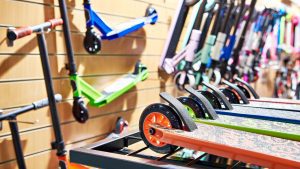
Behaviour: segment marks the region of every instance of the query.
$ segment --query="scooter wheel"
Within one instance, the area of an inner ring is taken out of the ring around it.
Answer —
[[[87,121],[89,117],[88,111],[84,103],[84,101],[80,98],[74,98],[73,105],[73,110],[72,108],[73,115],[76,120],[81,123],[83,123]]]
[[[192,98],[190,97],[181,97],[177,98],[187,109],[189,113],[189,115],[193,118],[205,118],[205,114],[204,111],[199,103]]]
[[[145,108],[141,115],[139,122],[139,128],[141,136],[145,144],[152,150],[158,153],[165,154],[167,154],[175,151],[178,147],[178,146],[171,145],[163,142],[159,141],[159,137],[160,137],[159,133],[155,131],[156,130],[149,125],[154,124],[160,125],[166,128],[181,129],[182,129],[182,124],[180,119],[176,113],[170,106],[163,104],[158,103],[156,104],[152,104]]]
[[[121,134],[128,125],[128,122],[124,119],[122,117],[118,117],[116,122],[115,131],[116,134]]]
[[[251,96],[248,90],[244,87],[240,85],[237,85],[238,88],[241,89],[247,98],[251,98]]]
[[[221,104],[216,96],[212,93],[208,91],[201,91],[200,93],[208,100],[215,110],[216,109],[221,109],[221,107],[222,109]]]
[[[182,75],[178,75],[174,77],[175,79],[174,80],[177,88],[181,91],[185,90],[184,89],[184,86],[189,83],[188,77],[187,79],[186,77],[183,84],[181,84],[179,83],[180,77]]]
[[[157,13],[156,9],[150,6],[146,9],[145,17],[149,17],[153,15],[157,14]],[[150,23],[152,25],[154,25],[157,21],[157,17],[153,19]]]
[[[239,99],[239,98],[236,93],[235,93],[231,90],[227,88],[223,89],[225,88],[221,89],[220,89],[222,93],[226,96],[229,102],[235,104],[240,104]]]
[[[99,52],[101,49],[101,39],[100,35],[98,35],[92,30],[88,30],[87,32],[86,30],[86,35],[84,39],[84,46],[87,52],[91,54],[95,54]]]

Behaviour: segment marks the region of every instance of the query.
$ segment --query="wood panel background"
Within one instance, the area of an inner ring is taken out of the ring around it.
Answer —
[[[64,139],[68,149],[84,145],[102,139],[112,131],[114,123],[118,116],[122,116],[128,120],[131,128],[137,128],[139,116],[144,107],[152,103],[161,101],[159,97],[160,92],[167,91],[175,95],[183,94],[178,92],[171,79],[165,75],[161,76],[157,68],[168,31],[177,4],[177,0],[92,0],[92,7],[105,19],[112,25],[144,15],[146,7],[151,3],[159,13],[159,19],[157,25],[148,25],[141,29],[120,39],[109,41],[103,41],[102,52],[96,55],[89,55],[83,48],[83,41],[85,29],[85,21],[82,1],[67,0],[72,39],[76,62],[79,74],[89,83],[100,91],[119,77],[132,71],[137,60],[141,60],[148,68],[150,72],[149,78],[110,104],[101,108],[88,107],[90,112],[90,120],[84,124],[80,124],[74,120],[71,112],[72,104],[72,93],[65,64],[67,60],[65,46],[63,39],[62,27],[58,27],[46,35],[50,55],[51,69],[56,93],[61,93],[64,101],[58,105],[59,112]],[[14,47],[8,48],[6,44],[6,29],[10,26],[22,26],[38,24],[52,18],[60,17],[58,1],[50,0],[0,0],[0,92],[2,96],[0,100],[0,108],[8,112],[14,109],[46,97],[42,71],[36,39],[34,35],[16,41]],[[54,139],[48,107],[19,116],[18,120],[33,121],[38,120],[39,122],[33,125],[19,123],[21,139],[28,168],[38,169],[49,168],[57,168],[57,162],[55,151],[51,150],[50,144]],[[10,133],[7,122],[4,122],[3,129],[0,133],[0,169],[17,168]]]
[[[103,41],[102,53],[95,55],[89,55],[83,48],[83,40],[85,32],[85,21],[82,1],[66,0],[68,5],[72,39],[76,62],[79,74],[89,83],[97,89],[100,90],[125,74],[132,72],[136,61],[141,60],[148,68],[150,72],[149,78],[110,104],[101,108],[88,107],[90,112],[90,119],[84,124],[80,124],[74,120],[71,110],[72,106],[72,93],[67,70],[65,69],[66,53],[62,31],[62,27],[58,27],[46,35],[50,55],[51,69],[56,93],[62,93],[63,101],[58,107],[64,139],[68,149],[84,145],[102,139],[112,131],[114,123],[118,116],[122,116],[129,121],[131,128],[137,128],[139,117],[144,107],[155,102],[160,102],[159,93],[163,91],[167,91],[177,96],[178,92],[171,79],[166,76],[161,77],[157,67],[171,21],[178,1],[172,0],[92,0],[92,6],[109,24],[113,25],[144,15],[146,7],[151,4],[155,7],[159,15],[159,19],[156,25],[148,25],[141,29],[120,39],[112,41]],[[26,37],[15,42],[14,47],[6,47],[6,31],[9,26],[22,26],[38,24],[52,18],[60,17],[58,1],[50,0],[0,0],[0,92],[3,96],[0,100],[0,108],[6,112],[46,97],[46,93],[36,38],[34,35]],[[18,121],[33,121],[38,120],[39,122],[33,125],[19,123],[21,139],[28,168],[57,168],[57,161],[55,153],[50,144],[54,139],[48,107],[19,116]],[[17,168],[8,123],[4,122],[3,129],[0,133],[0,169]]]

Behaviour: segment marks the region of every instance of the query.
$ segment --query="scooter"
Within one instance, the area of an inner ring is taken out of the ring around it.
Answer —
[[[48,99],[44,99],[34,102],[30,105],[25,106],[11,112],[4,114],[0,114],[0,130],[2,130],[2,125],[3,121],[7,120],[8,121],[12,137],[13,144],[17,162],[18,166],[19,169],[27,169],[23,153],[23,151],[21,143],[19,130],[18,125],[18,123],[34,124],[34,122],[17,121],[17,116],[28,112],[33,110],[37,110],[44,107],[48,106],[49,102]],[[60,94],[56,94],[55,96],[55,100],[56,102],[60,102],[62,100],[62,96]]]
[[[241,3],[237,12],[238,13],[235,19],[234,18],[233,32],[230,36],[230,30],[228,35],[227,35],[229,39],[229,43],[228,45],[223,47],[221,56],[220,57],[220,73],[223,78],[228,79],[232,79],[232,74],[229,72],[231,72],[228,66],[228,63],[232,55],[232,52],[235,46],[237,38],[237,32],[240,24],[242,24],[241,21],[242,17],[245,12],[245,0],[241,0]],[[241,25],[244,26],[246,25]],[[241,29],[243,29],[242,27]]]
[[[84,40],[84,46],[87,52],[91,53],[89,54],[94,54],[98,53],[101,49],[101,40],[111,40],[122,37],[137,30],[141,28],[147,24],[152,24],[152,25],[156,23],[158,19],[158,15],[156,10],[152,7],[147,7],[145,17],[138,18],[130,21],[128,22],[122,23],[114,27],[109,26],[101,17],[101,16],[92,9],[90,0],[84,0],[83,5],[85,10],[86,26],[86,34]],[[97,28],[101,33],[101,35],[100,35],[93,29]]]
[[[176,11],[173,17],[173,20],[169,29],[169,31],[165,45],[162,53],[160,62],[159,67],[162,70],[164,70],[163,64],[164,66],[165,59],[174,57],[175,56],[176,48],[178,43],[188,14],[190,7],[194,6],[195,4],[199,2],[199,0],[193,0],[189,1],[185,0],[180,0],[176,9]]]
[[[218,6],[216,13],[215,20],[212,28],[211,33],[208,37],[204,37],[208,34],[208,30],[212,19],[214,14],[213,12],[209,13],[205,24],[203,30],[203,38],[201,38],[201,40],[199,44],[198,51],[195,55],[195,58],[193,62],[193,66],[194,65],[200,64],[197,62],[201,62],[200,67],[195,72],[195,84],[192,86],[198,87],[199,83],[203,80],[205,79],[205,70],[207,66],[209,57],[210,56],[211,48],[214,45],[219,24],[220,18],[222,18],[221,14],[223,10],[224,4],[225,6],[225,1],[221,0],[222,1],[216,2]],[[180,83],[177,85],[183,85],[185,84]]]
[[[230,120],[231,124],[226,122],[225,118],[232,118],[218,115],[205,97],[191,88],[186,88],[189,93],[201,101],[198,106],[203,107],[197,112],[198,117],[193,119],[189,114],[188,108],[177,99],[166,93],[159,94],[168,104],[154,103],[145,108],[141,115],[139,125],[141,136],[145,144],[152,150],[158,153],[168,154],[172,154],[178,151],[178,147],[182,147],[211,154],[217,155],[235,160],[251,163],[266,167],[277,167],[284,166],[292,168],[300,167],[300,160],[298,157],[299,150],[295,147],[299,147],[299,142],[288,139],[293,137],[284,137],[286,139],[271,137],[266,133],[273,133],[264,127],[265,132],[257,126],[251,126],[251,123],[243,122],[244,127],[232,124],[240,120],[255,122],[250,119],[244,118],[234,117]],[[286,152],[284,159],[282,156],[282,151],[275,148],[279,141],[284,148],[288,148],[290,151]],[[262,123],[253,123],[258,125]],[[269,151],[266,147],[270,148]],[[265,121],[260,122],[265,123]]]
[[[201,37],[201,32],[202,31],[198,30],[201,25],[202,19],[203,14],[205,13],[205,9],[207,4],[207,0],[202,0],[200,8],[197,14],[197,18],[194,24],[193,23],[193,28],[191,36],[189,37],[189,41],[186,47],[172,58],[166,58],[163,65],[164,70],[169,74],[176,72],[175,77],[174,79],[178,79],[176,77],[180,76],[184,78],[179,78],[179,83],[185,83],[186,80],[188,80],[190,84],[194,84],[195,82],[194,78],[193,77],[193,71],[191,70],[192,62],[194,58],[195,52],[198,47],[199,42]],[[185,61],[184,66],[179,66],[180,63],[181,65],[183,60]],[[188,32],[187,35],[188,37]],[[177,68],[178,70],[175,69]]]
[[[64,143],[60,124],[59,113],[58,113],[55,99],[55,95],[53,85],[49,61],[48,54],[47,46],[45,38],[45,33],[49,31],[59,25],[63,24],[63,19],[53,19],[46,22],[38,25],[18,28],[19,29],[13,28],[9,28],[7,31],[7,40],[8,46],[13,46],[14,42],[19,39],[32,34],[32,33],[36,33],[39,49],[41,60],[44,78],[47,93],[49,104],[54,134],[55,140],[51,144],[52,149],[56,149],[56,154],[59,160],[59,167],[62,169],[66,169],[67,167],[72,168],[79,168],[86,169],[86,167],[80,166],[76,164],[69,163],[66,156],[65,143]]]
[[[100,92],[87,83],[77,74],[76,67],[70,33],[69,22],[65,0],[59,0],[59,4],[61,16],[64,22],[63,24],[63,28],[68,59],[68,63],[66,68],[69,70],[69,76],[73,92],[73,98],[74,98],[72,111],[74,117],[78,122],[83,123],[89,118],[88,111],[86,107],[82,97],[86,97],[89,101],[90,105],[97,107],[101,107],[106,105],[113,101],[136,85],[139,82],[146,80],[149,74],[146,66],[139,62],[136,63],[133,73],[124,76],[115,82],[115,83],[101,91]]]

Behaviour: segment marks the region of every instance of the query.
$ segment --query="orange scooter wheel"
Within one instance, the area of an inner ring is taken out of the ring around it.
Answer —
[[[158,104],[153,104],[145,108],[141,115],[139,123],[139,127],[141,135],[141,136],[146,145],[152,150],[158,153],[166,154],[175,151],[178,147],[173,145],[167,144],[159,140],[159,133],[154,131],[156,130],[149,125],[154,124],[156,124],[167,128],[182,129],[182,124],[179,117],[178,116],[175,112],[170,106],[164,104],[156,103]]]

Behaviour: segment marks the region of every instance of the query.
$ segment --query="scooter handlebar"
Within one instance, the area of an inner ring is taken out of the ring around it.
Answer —
[[[44,23],[34,26],[23,27],[15,29],[16,28],[9,28],[7,32],[7,38],[11,41],[15,41],[13,40],[19,39],[32,34],[34,32],[38,32],[45,29],[52,29],[59,25],[61,25],[63,24],[63,20],[60,18],[56,18],[58,19],[52,19]]]
[[[51,29],[54,29],[55,27],[63,24],[63,20],[60,18],[54,18],[56,19],[52,19],[47,22],[50,22],[51,24]]]
[[[31,103],[33,104],[35,109],[38,109],[43,107],[48,106],[49,102],[47,98],[45,99],[44,99]],[[56,94],[55,96],[55,100],[56,102],[60,102],[62,100],[62,96],[60,94]]]

